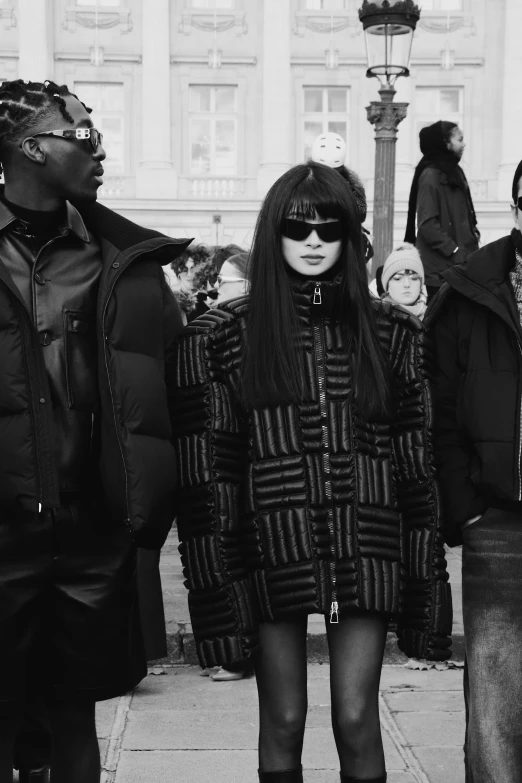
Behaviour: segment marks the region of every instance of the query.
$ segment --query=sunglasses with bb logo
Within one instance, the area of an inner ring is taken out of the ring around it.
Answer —
[[[33,133],[30,138],[38,136],[51,136],[61,138],[66,140],[81,141],[88,141],[93,151],[97,151],[98,147],[102,146],[103,140],[103,134],[97,129],[93,127],[87,127],[85,128],[79,128],[59,130],[54,130],[50,131]],[[28,139],[24,139],[24,140],[20,145],[21,147]]]
[[[293,240],[300,241],[305,240],[314,230],[322,241],[328,243],[340,240],[344,236],[343,224],[339,221],[316,224],[290,218],[284,218],[281,223],[281,233],[288,238]]]

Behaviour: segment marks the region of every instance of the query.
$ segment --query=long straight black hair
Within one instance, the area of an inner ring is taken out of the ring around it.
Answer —
[[[338,298],[337,316],[345,328],[354,360],[353,370],[360,412],[368,416],[381,416],[387,412],[389,391],[385,357],[378,338],[376,315],[369,292],[360,219],[356,201],[349,185],[338,172],[322,164],[310,162],[294,167],[280,177],[268,192],[258,217],[249,264],[250,300],[246,331],[247,345],[242,367],[241,392],[246,407],[251,408],[302,400],[306,392],[303,353],[299,348],[299,325],[293,291],[282,249],[281,222],[288,215],[304,220],[313,219],[316,215],[341,221],[345,230],[339,264],[340,284]]]

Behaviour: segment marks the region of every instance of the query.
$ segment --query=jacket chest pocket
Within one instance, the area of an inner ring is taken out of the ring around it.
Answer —
[[[97,346],[95,322],[95,318],[80,311],[64,310],[64,336],[66,377],[68,405],[70,409],[95,412],[99,408],[97,369]]]

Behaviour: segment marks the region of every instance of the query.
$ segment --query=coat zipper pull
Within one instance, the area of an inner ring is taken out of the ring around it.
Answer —
[[[339,623],[339,619],[338,614],[339,616],[338,607],[338,602],[336,601],[332,601],[331,605],[330,614],[330,623],[334,624],[338,624]]]
[[[313,304],[315,305],[319,305],[322,303],[321,290],[320,285],[316,285],[314,292],[313,300]]]

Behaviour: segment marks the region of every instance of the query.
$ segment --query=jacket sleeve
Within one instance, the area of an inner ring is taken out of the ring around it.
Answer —
[[[247,427],[234,401],[230,382],[239,354],[239,328],[230,325],[226,336],[219,319],[231,317],[221,311],[213,311],[187,326],[178,345],[175,387],[173,398],[174,438],[178,462],[178,507],[177,524],[192,627],[199,659],[203,667],[231,664],[250,657],[257,644],[257,624],[251,587],[240,547],[240,510],[248,448]]]
[[[441,220],[441,199],[440,184],[437,173],[432,169],[426,169],[420,177],[417,198],[417,234],[435,251],[448,258],[454,254],[457,248],[457,244],[442,227]]]
[[[461,527],[464,522],[484,512],[488,504],[472,481],[473,465],[477,459],[473,447],[459,426],[457,415],[458,394],[462,372],[458,358],[459,335],[457,309],[449,302],[440,311],[433,321],[430,330],[434,346],[435,365],[434,372],[434,433],[435,455],[445,515],[445,540],[450,547],[462,544]]]
[[[398,502],[401,515],[405,587],[402,610],[398,624],[398,645],[410,657],[432,660],[445,660],[451,656],[452,600],[443,543],[441,507],[434,466],[432,438],[431,352],[426,333],[419,323],[395,330],[391,353],[395,378],[396,421],[394,441]]]

